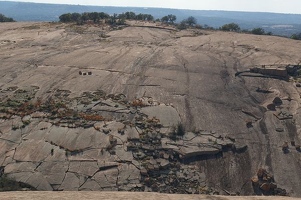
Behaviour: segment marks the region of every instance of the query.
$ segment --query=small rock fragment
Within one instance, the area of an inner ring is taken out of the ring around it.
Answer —
[[[277,184],[272,182],[271,184],[270,182],[270,188],[272,189],[276,189],[277,188]]]
[[[268,191],[271,189],[271,185],[268,183],[264,183],[260,185],[260,187],[262,190],[267,192]]]
[[[140,171],[140,174],[146,176],[148,175],[148,173],[146,169],[144,168],[143,167]]]
[[[265,173],[266,175],[267,171],[265,169],[261,168],[257,171],[257,174],[258,178],[262,178],[264,175]]]
[[[253,176],[251,180],[253,185],[255,186],[259,186],[259,181],[258,177],[254,176],[254,178]]]

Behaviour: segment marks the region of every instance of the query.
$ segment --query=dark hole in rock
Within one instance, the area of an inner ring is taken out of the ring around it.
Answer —
[[[275,97],[273,101],[273,105],[274,104],[277,106],[282,104],[283,103],[281,99],[279,97]]]
[[[275,105],[274,104],[271,104],[267,105],[267,108],[270,110],[275,111],[276,109]]]

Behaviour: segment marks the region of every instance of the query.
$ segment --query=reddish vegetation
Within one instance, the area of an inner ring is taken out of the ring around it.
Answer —
[[[104,117],[97,115],[90,115],[82,113],[80,113],[80,117],[86,120],[91,121],[104,121]]]
[[[132,101],[131,105],[134,107],[145,107],[146,105],[141,101],[143,100],[137,99],[136,99]]]
[[[19,114],[22,117],[26,115],[28,115],[34,112],[34,109],[37,108],[36,106],[29,102],[26,102],[23,104],[17,109],[15,114]]]

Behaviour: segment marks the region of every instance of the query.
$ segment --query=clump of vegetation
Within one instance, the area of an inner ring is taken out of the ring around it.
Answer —
[[[255,28],[251,30],[251,33],[257,35],[271,35],[271,32],[267,33],[265,33],[265,30],[261,28]]]
[[[239,32],[240,30],[240,26],[238,24],[234,23],[228,23],[230,24],[226,24],[219,28],[221,30],[226,31]]]
[[[191,16],[189,17],[188,18],[184,20],[187,25],[190,26],[195,26],[197,23],[197,21],[195,17]]]
[[[185,21],[180,22],[182,23],[177,24],[177,28],[180,30],[182,30],[187,29],[187,25],[186,25]]]
[[[12,130],[16,130],[20,128],[20,127],[16,125],[12,125]]]
[[[141,99],[136,99],[131,102],[131,106],[136,107],[145,107],[146,106]]]
[[[299,34],[294,34],[289,38],[296,40],[301,40],[301,33],[297,33]]]
[[[171,132],[169,134],[169,138],[175,141],[176,140],[180,139],[179,138],[184,136],[185,134],[185,128],[182,123],[178,123],[177,125],[173,127]]]
[[[174,15],[170,14],[170,15],[165,16],[161,18],[161,22],[170,24],[174,24],[175,20],[176,22],[177,17]]]
[[[153,15],[147,14],[143,14],[141,13],[137,15],[133,12],[126,12],[121,14],[117,14],[115,13],[112,15],[102,12],[86,12],[82,13],[67,13],[63,14],[59,17],[60,21],[64,23],[75,22],[79,25],[80,25],[93,22],[94,23],[105,22],[106,24],[115,25],[125,25],[125,20],[134,20],[149,21],[153,21],[154,19]]]
[[[27,120],[23,121],[22,129],[23,128],[24,128],[30,124],[32,122],[30,120]]]
[[[188,17],[188,18],[181,21],[177,26],[177,28],[181,30],[186,29],[190,27],[196,27],[197,23],[197,19],[195,17],[192,16]],[[197,26],[199,28],[200,26],[201,25]]]
[[[29,125],[31,122],[30,120],[26,120],[22,122],[24,123],[21,125],[12,125],[12,130],[22,129]]]
[[[272,32],[267,32],[267,34],[263,28],[253,28],[251,31],[247,30],[241,30],[240,26],[238,24],[234,23],[228,23],[230,24],[226,24],[220,27],[219,30],[234,32],[241,32],[250,34],[261,35],[272,35]]]
[[[59,16],[60,22],[67,23],[75,23],[78,25],[88,24],[95,23],[93,24],[99,23],[108,24],[112,26],[125,25],[126,20],[134,20],[145,21],[160,22],[171,25],[174,25],[177,29],[182,30],[189,28],[206,29],[211,30],[215,30],[215,28],[205,24],[204,26],[197,24],[197,20],[195,17],[191,16],[186,19],[182,20],[180,23],[176,23],[177,17],[176,15],[171,14],[164,16],[160,19],[155,19],[151,14],[145,14],[141,13],[137,14],[133,12],[127,12],[119,14],[114,13],[113,15],[108,14],[103,12],[86,12],[82,13],[66,13]],[[255,28],[251,30],[241,30],[240,26],[236,23],[232,23],[225,24],[219,28],[218,29],[223,31],[240,32],[251,34],[260,35],[272,35],[272,32],[267,32],[262,28]],[[293,39],[300,40],[301,38],[301,33],[299,34],[294,34],[290,37]],[[105,38],[105,35],[101,35],[100,38]]]
[[[7,17],[4,15],[0,13],[0,22],[14,22],[16,21],[12,18]]]
[[[104,117],[103,117],[99,115],[91,115],[82,113],[80,114],[79,114],[82,119],[89,121],[104,121],[105,120]]]

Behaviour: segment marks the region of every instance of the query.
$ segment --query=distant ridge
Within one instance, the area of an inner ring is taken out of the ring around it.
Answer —
[[[157,19],[169,14],[173,14],[177,16],[178,21],[193,15],[198,21],[198,23],[202,25],[206,24],[215,28],[222,26],[224,24],[234,22],[239,24],[242,29],[251,29],[257,27],[262,27],[268,32],[270,31],[277,35],[289,36],[295,33],[301,32],[301,14],[281,14],[275,13],[253,12],[224,11],[192,10],[173,9],[161,8],[150,8],[128,7],[117,7],[95,6],[70,5],[64,4],[29,3],[28,3],[22,2],[0,1],[0,13],[13,18],[18,21],[58,21],[60,14],[71,12],[105,12],[109,14],[120,13],[130,11],[137,13],[145,13],[153,15]],[[278,26],[280,25],[286,25],[284,26]]]

